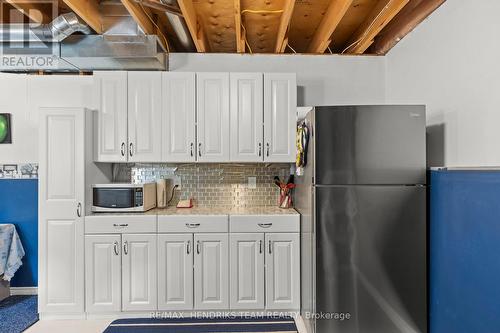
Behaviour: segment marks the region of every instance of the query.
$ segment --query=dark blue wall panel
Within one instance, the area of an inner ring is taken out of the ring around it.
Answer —
[[[16,287],[28,287],[37,286],[38,252],[38,183],[37,179],[17,179],[11,180],[3,178],[0,182],[0,223],[11,223],[15,225],[24,247],[26,254],[23,260],[23,264],[17,272],[11,282],[11,286]]]
[[[431,174],[430,219],[430,333],[479,333],[500,332],[500,172],[462,171],[433,171]]]

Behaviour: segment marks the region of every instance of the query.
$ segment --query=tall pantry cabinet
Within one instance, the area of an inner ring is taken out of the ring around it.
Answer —
[[[41,108],[39,114],[40,123],[39,130],[39,260],[38,284],[39,298],[38,308],[40,313],[59,313],[76,314],[84,312],[84,215],[85,179],[85,110],[81,108]]]

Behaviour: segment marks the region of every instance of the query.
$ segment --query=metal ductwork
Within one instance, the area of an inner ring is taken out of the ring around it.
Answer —
[[[77,31],[88,35],[92,33],[91,29],[86,24],[81,22],[77,15],[73,13],[67,13],[59,16],[50,23],[46,24],[0,24],[0,40],[3,42],[15,43],[16,42],[60,42]]]
[[[166,14],[168,20],[176,34],[178,38],[179,42],[184,49],[184,51],[191,51],[196,50],[190,34],[189,30],[185,21],[185,19],[174,13],[167,11]],[[160,0],[160,3],[173,7],[178,9],[179,7],[177,0]]]

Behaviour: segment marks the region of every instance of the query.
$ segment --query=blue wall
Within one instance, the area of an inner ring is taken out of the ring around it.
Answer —
[[[488,332],[500,332],[500,172],[462,171],[435,171],[431,172],[430,221],[430,333],[451,332],[455,333]]]
[[[36,179],[0,179],[0,223],[11,223],[15,225],[21,239],[26,254],[23,260],[23,264],[17,272],[11,282],[11,286],[16,287],[26,287],[37,286],[38,254],[38,183]]]

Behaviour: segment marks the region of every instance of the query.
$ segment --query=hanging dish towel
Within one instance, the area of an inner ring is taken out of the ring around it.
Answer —
[[[11,279],[22,264],[22,259],[25,254],[25,252],[21,242],[14,225],[12,224],[0,224],[0,277],[6,281],[10,281]]]

